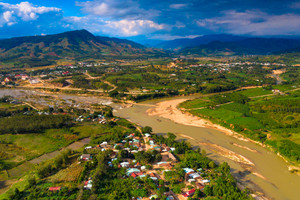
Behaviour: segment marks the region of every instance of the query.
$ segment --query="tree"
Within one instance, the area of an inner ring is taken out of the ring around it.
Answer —
[[[155,161],[159,162],[160,160],[161,162],[162,158],[161,154],[157,154],[155,157]]]
[[[208,162],[210,163],[208,164],[211,169],[213,169],[217,166],[216,165],[214,161],[210,161],[212,162]]]
[[[231,173],[230,172],[230,167],[227,162],[223,162],[220,166],[219,164],[219,170],[224,173],[227,174]]]
[[[196,189],[194,195],[191,197],[194,199],[198,199],[205,196],[203,193],[204,192],[202,192],[198,189]]]
[[[112,118],[113,116],[112,110],[111,109],[107,111],[104,116],[107,118]]]
[[[36,184],[36,180],[34,176],[33,176],[29,178],[28,181],[29,187],[31,187],[35,185]]]
[[[176,135],[172,133],[168,132],[167,135],[168,136],[167,141],[167,145],[171,146],[170,145],[172,146],[176,138]]]
[[[142,128],[142,133],[152,133],[152,127],[146,126]]]
[[[109,91],[109,96],[112,97],[117,97],[119,94],[119,92],[115,90],[114,90],[110,92]]]

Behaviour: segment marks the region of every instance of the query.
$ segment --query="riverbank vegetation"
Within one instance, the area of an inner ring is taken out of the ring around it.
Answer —
[[[231,129],[248,137],[257,141],[267,144],[289,160],[293,162],[300,163],[300,142],[299,138],[300,128],[300,119],[299,110],[300,94],[299,90],[293,90],[281,93],[281,95],[275,90],[273,90],[274,95],[270,95],[271,92],[269,88],[256,88],[232,93],[212,96],[208,98],[202,98],[182,103],[180,107],[184,108],[189,112],[197,116],[208,119],[227,128]]]

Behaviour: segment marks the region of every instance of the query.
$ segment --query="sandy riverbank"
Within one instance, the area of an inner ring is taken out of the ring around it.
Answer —
[[[240,140],[248,142],[253,141],[233,131],[219,125],[213,123],[208,120],[186,113],[178,109],[177,106],[188,99],[176,99],[174,100],[170,100],[157,103],[154,108],[150,108],[146,111],[148,115],[153,116],[157,116],[172,120],[173,121],[180,124],[198,127],[211,128],[218,130],[228,135],[236,138]],[[256,172],[254,168],[254,163],[246,157],[239,154],[228,149],[215,144],[202,143],[196,142],[199,144],[207,147],[216,153],[222,156],[232,160],[239,163],[245,170],[249,170],[256,176],[266,180],[264,176]],[[257,151],[249,148],[238,145],[232,144],[234,145],[252,152],[257,153]],[[196,140],[191,137],[186,135],[180,134],[180,136],[191,140]]]
[[[156,106],[147,110],[147,114],[151,116],[155,116],[154,115],[168,119],[169,119],[177,123],[192,126],[198,127],[211,128],[216,129],[226,134],[241,140],[249,142],[251,140],[231,130],[216,124],[214,124],[208,120],[204,119],[198,117],[182,111],[177,108],[178,105],[189,99],[176,99],[174,100],[164,101],[156,104]]]
[[[208,128],[212,128],[222,132],[225,134],[243,141],[248,142],[252,142],[260,145],[266,147],[264,144],[258,142],[245,137],[242,135],[231,130],[216,124],[214,124],[210,121],[193,115],[189,113],[183,111],[177,108],[178,105],[189,99],[173,99],[175,100],[170,100],[157,103],[153,108],[150,108],[146,111],[148,115],[153,116],[157,116],[169,119],[179,124],[187,125],[191,126]],[[230,152],[225,153],[223,150],[224,157],[232,158],[235,157],[234,160],[240,163],[245,163],[245,159],[241,157],[236,155],[232,156]],[[284,159],[287,163],[290,171],[294,170],[299,170],[299,166],[294,166],[292,165]],[[260,153],[255,150],[235,144],[234,145],[247,150],[256,153]],[[194,139],[188,136],[188,139]],[[231,156],[225,156],[230,154]],[[298,175],[300,174],[298,171]],[[251,160],[248,165],[250,164]]]

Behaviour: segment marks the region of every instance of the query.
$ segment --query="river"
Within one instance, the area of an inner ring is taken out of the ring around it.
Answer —
[[[247,187],[264,195],[270,199],[279,200],[300,200],[300,193],[298,190],[300,186],[300,177],[289,172],[286,164],[283,159],[279,157],[274,153],[254,143],[243,141],[227,135],[217,130],[208,128],[203,128],[185,125],[171,121],[171,120],[156,116],[149,116],[146,112],[148,108],[155,106],[156,103],[167,100],[166,99],[144,102],[141,104],[136,104],[131,107],[124,107],[118,104],[112,104],[110,99],[99,97],[85,97],[73,95],[53,95],[66,100],[71,99],[85,103],[103,103],[112,105],[115,108],[114,115],[128,119],[142,126],[151,126],[154,132],[160,134],[172,132],[178,135],[178,138],[185,139],[192,143],[195,147],[199,147],[206,150],[208,157],[219,163],[226,161],[229,163],[232,169],[232,173],[240,183]],[[248,165],[237,162],[221,155],[220,152],[224,149],[233,152],[244,157],[255,165]],[[0,97],[6,95],[11,95],[17,97],[22,97],[27,95],[39,93],[27,90],[11,89],[13,90],[0,90]],[[47,93],[48,96],[52,95]]]
[[[215,129],[203,128],[179,124],[167,119],[156,116],[150,116],[145,112],[156,103],[163,100],[158,101],[150,101],[134,105],[128,108],[117,107],[114,114],[127,119],[142,126],[151,126],[154,132],[159,134],[162,133],[172,132],[178,135],[178,137],[186,139],[194,145],[206,150],[208,158],[209,157],[218,163],[226,161],[230,164],[233,174],[239,182],[241,182],[244,186],[263,194],[269,199],[284,200],[300,200],[300,193],[298,190],[300,186],[300,177],[295,174],[290,173],[284,160],[272,152],[255,143],[243,141],[227,135]],[[255,166],[250,166],[234,161],[219,154],[220,149],[226,149],[241,155],[251,161]],[[221,148],[215,148],[216,146]]]

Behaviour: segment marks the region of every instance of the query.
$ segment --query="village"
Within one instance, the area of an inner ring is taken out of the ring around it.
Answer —
[[[205,185],[210,185],[210,180],[202,177],[201,175],[205,173],[206,169],[198,168],[200,169],[193,169],[188,167],[182,168],[184,174],[183,178],[179,177],[178,172],[173,168],[179,162],[172,152],[176,151],[174,147],[170,147],[165,144],[159,144],[153,139],[151,134],[147,133],[141,135],[141,137],[135,135],[135,133],[132,133],[123,138],[119,143],[112,143],[105,141],[95,146],[86,146],[83,151],[84,153],[78,158],[79,162],[78,163],[79,165],[86,162],[93,162],[93,158],[99,152],[109,152],[109,159],[106,164],[110,168],[122,168],[126,169],[126,176],[122,178],[147,179],[151,179],[157,187],[162,187],[161,183],[168,185],[173,181],[177,180],[185,185],[180,194],[176,194],[171,190],[164,193],[168,200],[176,199],[177,200],[183,200],[193,196],[197,190],[203,191]],[[143,165],[135,159],[140,152],[151,152],[155,151],[156,157],[158,158],[154,163]],[[92,190],[93,184],[93,179],[90,177],[85,179],[83,188],[86,190]],[[135,199],[159,199],[158,194],[153,193],[147,197],[141,197]],[[120,152],[135,155],[131,158],[120,158]],[[49,191],[55,192],[60,190],[61,186],[49,187]]]

